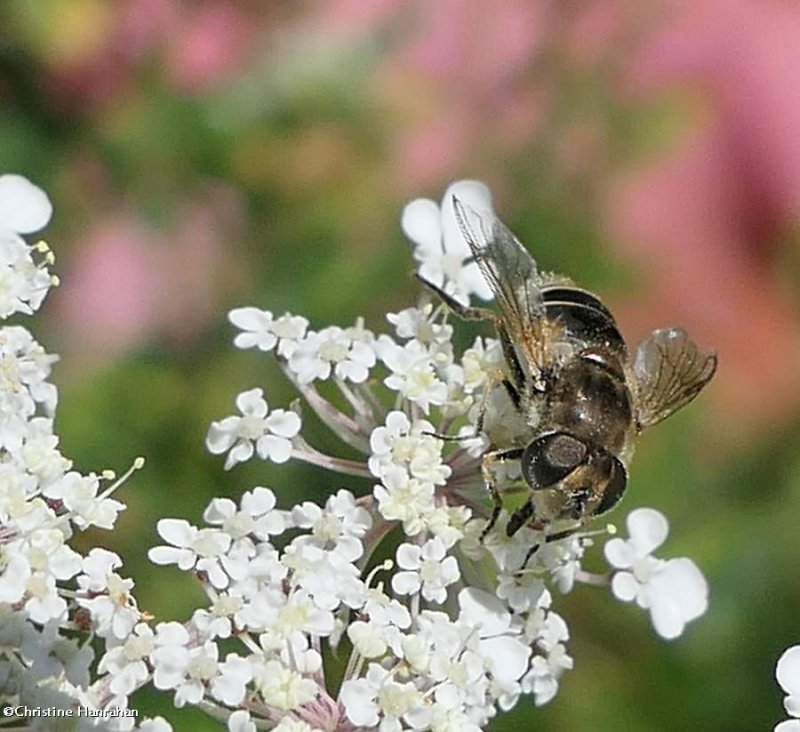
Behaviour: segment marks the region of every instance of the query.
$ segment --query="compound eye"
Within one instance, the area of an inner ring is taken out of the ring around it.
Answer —
[[[608,454],[609,461],[608,476],[608,482],[603,492],[603,496],[600,502],[594,511],[594,515],[600,515],[609,511],[617,505],[621,499],[627,487],[627,470],[621,461],[613,455]]]
[[[525,479],[532,489],[540,489],[552,486],[568,476],[572,471],[586,460],[588,453],[588,448],[586,444],[574,436],[563,431],[542,436],[529,444],[523,453],[521,460],[521,468]]]

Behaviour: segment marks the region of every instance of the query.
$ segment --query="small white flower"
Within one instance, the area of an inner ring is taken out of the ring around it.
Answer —
[[[644,508],[632,511],[626,519],[630,537],[627,541],[617,538],[609,540],[605,546],[605,554],[610,564],[616,569],[612,581],[612,591],[617,598],[624,601],[635,600],[640,607],[649,609],[652,622],[657,633],[667,640],[679,637],[687,623],[705,613],[708,603],[708,586],[701,572],[689,558],[682,558],[665,561],[654,558],[649,554],[664,542],[668,533],[667,519],[655,509]]]
[[[557,644],[544,656],[538,655],[533,658],[531,669],[522,680],[522,690],[534,694],[534,702],[536,706],[541,706],[552,700],[558,692],[559,680],[564,671],[573,668],[574,663],[572,658],[567,654],[563,645]]]
[[[271,660],[261,664],[254,664],[253,679],[255,686],[266,704],[281,710],[291,710],[310,702],[317,696],[318,688],[316,682],[289,668],[277,660]]]
[[[491,299],[491,290],[475,262],[465,264],[471,253],[458,226],[453,205],[453,197],[480,213],[492,214],[492,201],[490,191],[484,184],[477,181],[462,180],[451,184],[445,192],[441,206],[429,199],[415,199],[406,206],[401,217],[401,226],[407,237],[415,244],[414,257],[420,264],[418,271],[423,278],[442,288],[460,302],[467,304],[472,293],[486,300]]]
[[[385,625],[393,625],[402,629],[407,629],[411,624],[411,617],[406,607],[395,599],[392,599],[380,589],[372,588],[369,593],[362,612],[371,619]]]
[[[288,597],[282,593],[261,593],[252,599],[246,610],[240,613],[246,624],[253,629],[268,630],[273,636],[285,639],[296,639],[302,634],[324,637],[330,635],[335,627],[333,614],[330,610],[320,608],[307,591],[300,589],[291,593]]]
[[[426,600],[440,604],[446,600],[447,596],[446,588],[460,577],[457,560],[452,556],[446,556],[446,547],[440,538],[434,538],[425,543],[422,547],[407,543],[400,545],[397,551],[397,564],[403,571],[395,573],[392,579],[392,588],[399,594],[413,594],[421,590],[422,595]]]
[[[512,609],[517,612],[526,612],[532,607],[536,607],[547,591],[543,580],[530,572],[505,572],[498,575],[497,595],[501,600],[505,600]]]
[[[471,517],[471,510],[464,506],[451,506],[439,505],[420,515],[419,520],[423,525],[423,529],[433,536],[440,538],[448,549],[464,538],[466,534],[466,526]]]
[[[121,559],[115,554],[100,548],[93,548],[83,563],[83,574],[77,578],[78,586],[86,596],[78,598],[78,603],[90,611],[96,631],[101,637],[110,636],[122,640],[126,639],[140,618],[140,614],[133,603],[130,593],[134,585],[133,580],[121,578],[114,570],[122,565]]]
[[[536,554],[536,561],[550,572],[559,590],[565,594],[571,591],[574,585],[577,575],[581,568],[581,560],[585,552],[586,547],[591,545],[591,539],[572,536],[559,541],[547,543],[540,547]]]
[[[291,456],[292,448],[291,439],[299,433],[301,426],[300,417],[293,412],[280,409],[270,412],[260,387],[239,394],[236,400],[236,404],[242,416],[231,416],[211,424],[206,439],[206,446],[213,455],[228,452],[224,469],[229,469],[238,463],[249,460],[256,450],[260,458],[279,463],[286,462]]]
[[[399,683],[393,679],[392,674],[375,663],[370,663],[365,679],[347,679],[341,686],[340,699],[349,720],[359,727],[375,727],[380,723],[380,729],[390,731],[403,729],[401,721],[413,729],[420,730],[426,727],[431,714],[424,706],[424,695],[411,683]]]
[[[98,477],[92,474],[85,476],[71,470],[59,479],[51,483],[41,492],[50,499],[61,501],[63,505],[70,513],[70,518],[78,528],[85,529],[92,525],[107,529],[112,529],[120,512],[125,509],[125,505],[111,498],[99,496],[100,482]]]
[[[420,518],[432,509],[433,505],[435,489],[433,484],[408,477],[407,473],[399,467],[385,470],[383,478],[383,485],[376,485],[373,493],[378,502],[378,510],[386,520],[398,520],[404,522],[404,530],[409,536],[413,536],[424,528]]]
[[[432,319],[433,305],[429,303],[421,308],[408,308],[398,313],[387,313],[387,320],[395,327],[395,331],[398,337],[404,339],[415,339],[425,345],[439,344],[449,342],[453,333],[452,326],[437,322]]]
[[[203,698],[206,686],[215,678],[218,671],[218,657],[219,649],[214,643],[209,641],[200,646],[189,649],[185,672],[185,677],[177,686],[175,690],[174,705],[179,708],[188,703],[194,705],[199,703]]]
[[[28,560],[34,570],[46,571],[51,574],[58,580],[65,580],[74,577],[81,569],[82,557],[65,543],[66,537],[59,529],[41,528],[29,535],[29,541],[26,550]]]
[[[252,668],[249,660],[230,652],[223,663],[218,664],[216,676],[212,678],[210,685],[212,696],[229,706],[235,706],[241,703],[244,699],[247,683],[252,679]]]
[[[146,661],[155,649],[155,637],[151,628],[146,623],[138,623],[123,644],[111,648],[100,661],[98,669],[101,673],[107,673],[112,677],[109,687],[113,694],[127,696],[139,687],[150,675]]]
[[[460,591],[458,598],[459,612],[458,623],[476,630],[478,638],[477,648],[483,661],[483,665],[495,681],[508,692],[519,687],[517,683],[527,669],[532,649],[521,639],[521,629],[504,606],[495,596],[473,587],[468,587]]]
[[[293,523],[299,528],[311,529],[311,536],[298,538],[301,543],[312,541],[321,548],[334,550],[344,559],[351,562],[357,560],[363,553],[362,539],[372,525],[372,520],[368,511],[357,504],[352,494],[343,489],[328,498],[324,510],[314,503],[306,502],[294,508],[292,512]]]
[[[194,570],[205,573],[213,586],[222,589],[228,586],[229,579],[221,564],[221,559],[228,550],[232,541],[230,535],[217,529],[198,529],[184,520],[174,519],[162,519],[157,524],[157,532],[172,546],[160,546],[149,549],[148,556],[151,561],[158,565],[175,564],[183,571]]]
[[[175,689],[174,704],[180,708],[187,704],[197,704],[202,700],[206,687],[217,674],[219,666],[217,646],[211,641],[198,645],[192,645],[189,634],[185,628],[178,623],[162,623],[157,626],[154,642],[155,647],[149,657],[154,669],[153,678],[155,687],[162,690]]]
[[[326,611],[333,611],[342,603],[354,608],[360,607],[364,600],[365,588],[358,569],[343,553],[335,550],[330,551],[319,547],[312,541],[306,541],[307,537],[302,536],[295,539],[286,550],[282,559],[283,563],[292,569],[294,582],[308,593],[317,607]]]
[[[377,427],[370,436],[370,448],[372,453],[368,463],[371,472],[379,478],[383,477],[387,469],[396,465],[406,470],[411,477],[443,486],[452,472],[451,468],[442,462],[442,441],[433,436],[434,426],[426,420],[415,420],[412,425],[407,415],[399,411],[392,411],[387,415],[385,425]]]
[[[45,266],[52,260],[46,258],[38,265],[31,256],[37,248],[41,252],[48,252],[46,245],[42,248],[29,246],[19,235],[32,233],[44,227],[50,219],[52,207],[45,193],[22,176],[16,175],[1,175],[0,180],[0,318],[5,318],[17,312],[31,314],[37,309],[54,281]]]
[[[271,535],[281,534],[286,528],[286,518],[282,512],[275,510],[276,498],[272,491],[263,487],[257,487],[242,494],[239,509],[231,499],[218,498],[213,499],[203,514],[206,523],[219,526],[236,541],[250,535],[267,541]]]
[[[387,387],[398,392],[408,400],[417,404],[427,414],[430,410],[431,405],[442,405],[448,400],[448,385],[437,376],[431,356],[425,347],[419,341],[410,341],[404,346],[400,346],[383,335],[378,341],[378,354],[392,374],[383,381]]]
[[[297,344],[305,335],[308,324],[308,320],[301,316],[295,316],[287,313],[275,319],[271,312],[252,307],[243,307],[231,310],[228,316],[231,323],[243,331],[234,338],[235,346],[242,349],[255,348],[265,352],[273,350],[277,346],[277,352],[281,357],[289,358],[295,350]]]
[[[776,679],[783,690],[787,695],[784,700],[784,706],[788,714],[793,717],[800,718],[800,644],[788,649],[783,653],[776,666]],[[785,722],[781,724],[789,725],[794,722]],[[787,725],[786,729],[792,729]]]
[[[189,651],[190,637],[188,632],[184,626],[177,622],[158,623],[153,643],[154,648],[150,655],[150,660],[153,666],[153,678],[155,687],[162,690],[175,688],[181,683],[185,676],[185,670],[189,662]]]
[[[532,546],[540,542],[541,534],[527,527],[523,527],[512,536],[508,536],[506,529],[510,516],[507,511],[503,510],[497,520],[495,529],[484,537],[484,546],[492,555],[500,570],[506,572],[517,572],[521,569]]]
[[[392,630],[392,626],[387,626],[373,620],[365,621],[357,620],[350,623],[346,630],[356,652],[368,659],[379,658],[385,654],[389,644],[388,631]]]
[[[29,246],[19,237],[0,231],[0,318],[6,318],[16,313],[31,314],[39,308],[45,296],[54,282],[45,265],[35,263],[32,254],[36,249]]]
[[[288,362],[289,367],[297,376],[298,381],[302,384],[308,384],[316,380],[326,380],[333,373],[339,378],[356,383],[363,383],[376,362],[375,350],[372,343],[371,334],[358,328],[345,330],[336,326],[332,326],[317,332],[309,332],[297,345]]]
[[[67,610],[67,605],[63,598],[59,596],[55,577],[45,572],[34,572],[28,579],[26,585],[26,593],[27,599],[24,605],[25,611],[33,622],[44,624],[49,621],[62,619]]]
[[[371,590],[369,600],[365,603],[362,613],[366,620],[357,620],[350,623],[347,632],[356,650],[366,658],[378,658],[384,655],[390,646],[396,655],[401,652],[402,643],[414,636],[402,636],[400,630],[408,628],[411,624],[411,617],[407,609],[396,600],[392,600],[380,590]]]
[[[485,339],[478,337],[471,348],[466,350],[461,359],[461,366],[463,370],[463,384],[467,393],[473,393],[485,384],[490,375],[504,368],[504,359],[499,341],[492,339]]]
[[[520,640],[521,629],[512,622],[512,616],[496,597],[476,588],[466,588],[459,593],[458,600],[460,611],[458,622],[479,629],[479,648],[482,655],[489,663],[489,667],[494,677],[504,684],[510,684],[517,681],[526,670],[531,651],[530,647]]]

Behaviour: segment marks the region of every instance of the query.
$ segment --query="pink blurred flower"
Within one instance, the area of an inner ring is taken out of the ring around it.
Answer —
[[[540,83],[529,75],[531,63],[541,51],[542,39],[548,28],[546,5],[522,0],[505,0],[489,5],[458,0],[443,0],[437,3],[410,3],[403,8],[403,22],[397,26],[411,30],[398,38],[392,52],[383,61],[374,78],[375,86],[391,110],[390,115],[404,122],[392,128],[394,167],[402,185],[411,190],[450,178],[476,155],[476,149],[502,147],[505,141],[528,140],[542,118],[535,106],[521,110],[517,100],[535,101]],[[513,134],[519,127],[525,130],[524,136]]]
[[[64,273],[64,285],[55,298],[58,315],[67,345],[86,360],[103,361],[147,341],[160,337],[175,343],[184,341],[196,335],[215,316],[217,299],[224,284],[224,273],[230,264],[229,243],[236,240],[241,223],[238,199],[229,190],[212,189],[184,206],[173,231],[160,233],[149,228],[129,211],[115,213],[97,222],[89,231],[68,272]]]
[[[65,273],[64,285],[56,297],[67,334],[77,351],[91,351],[101,358],[144,339],[158,320],[157,296],[160,276],[154,255],[157,250],[153,234],[129,214],[119,214],[97,222],[87,234],[72,264],[73,271]]]
[[[405,0],[332,0],[319,6],[319,13],[315,20],[320,26],[333,33],[348,36],[352,36],[368,32],[379,26],[390,16],[404,5]]]
[[[197,93],[213,88],[243,69],[250,53],[259,28],[255,18],[249,16],[242,9],[231,3],[215,1],[202,3],[185,12],[178,31],[166,47],[167,61],[171,81],[177,88]]]
[[[725,421],[747,431],[790,416],[800,404],[800,382],[795,378],[800,361],[800,323],[789,292],[777,276],[773,253],[787,230],[797,224],[800,207],[800,96],[796,71],[800,66],[800,8],[790,4],[721,0],[704,0],[689,4],[672,2],[673,18],[648,38],[640,55],[630,60],[628,85],[635,95],[652,98],[678,87],[695,92],[702,109],[661,159],[636,168],[621,176],[611,196],[609,217],[614,238],[650,277],[651,296],[645,309],[657,312],[666,322],[685,323],[702,343],[716,346],[720,354],[720,375],[712,391],[735,419]],[[645,315],[639,303],[631,321]]]
[[[272,17],[248,11],[232,0],[210,0],[182,5],[165,0],[125,0],[106,8],[102,26],[94,29],[95,43],[69,59],[58,56],[49,59],[50,73],[49,85],[54,98],[66,107],[103,106],[129,88],[134,88],[138,73],[152,66],[165,69],[167,83],[183,91],[202,94],[243,70],[253,49],[255,39],[270,23]],[[63,12],[70,13],[68,4]]]

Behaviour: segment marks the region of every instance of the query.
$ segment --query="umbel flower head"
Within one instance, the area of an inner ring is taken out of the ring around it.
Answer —
[[[111,495],[143,461],[138,458],[129,472],[117,480],[112,471],[85,475],[73,470],[71,461],[62,454],[52,425],[59,394],[50,380],[51,368],[57,357],[47,354],[24,326],[3,324],[0,328],[0,639],[0,696],[6,708],[51,709],[54,716],[75,715],[79,706],[89,710],[116,709],[117,717],[85,717],[76,728],[133,729],[137,720],[126,715],[127,695],[149,678],[132,638],[147,633],[132,593],[133,581],[120,575],[121,559],[113,553],[94,547],[85,556],[69,545],[75,533],[93,527],[112,530],[124,505]],[[34,314],[57,279],[49,272],[55,258],[45,242],[28,243],[24,236],[42,229],[49,220],[53,209],[45,193],[20,175],[0,175],[0,318]],[[14,721],[28,729],[54,729],[53,717],[35,716]],[[139,729],[160,732],[170,727],[162,720],[138,720]],[[94,648],[107,651],[98,661]]]
[[[382,333],[368,329],[361,319],[351,326],[324,325],[318,330],[302,316],[274,313],[251,306],[231,311],[236,347],[256,349],[276,359],[302,399],[276,406],[259,386],[236,396],[236,413],[212,423],[205,442],[210,452],[225,456],[225,469],[256,458],[279,463],[295,458],[339,473],[345,485],[320,506],[309,501],[288,507],[274,489],[257,485],[234,500],[212,499],[199,526],[183,518],[164,518],[156,525],[163,544],[149,550],[152,562],[194,574],[207,599],[185,622],[158,622],[138,608],[119,556],[97,547],[82,555],[68,545],[74,533],[92,526],[112,529],[125,505],[111,496],[140,461],[119,481],[110,473],[80,475],[61,454],[51,425],[58,394],[48,379],[52,360],[20,325],[0,328],[0,637],[0,697],[15,703],[74,711],[78,705],[107,713],[80,721],[80,728],[170,730],[165,719],[140,720],[126,714],[132,693],[148,684],[170,696],[175,707],[198,706],[234,732],[274,729],[283,732],[382,730],[476,731],[526,696],[537,706],[551,702],[574,661],[568,651],[570,628],[558,611],[558,596],[582,584],[609,587],[615,597],[648,610],[657,634],[673,639],[707,608],[707,585],[690,559],[660,560],[651,555],[667,538],[667,520],[653,509],[637,509],[628,518],[629,538],[607,542],[608,572],[593,575],[581,566],[587,548],[610,529],[576,532],[553,540],[538,523],[508,533],[509,508],[527,496],[518,461],[507,461],[496,471],[505,503],[494,517],[481,462],[489,445],[510,445],[532,431],[531,414],[523,417],[497,379],[507,367],[501,344],[489,333],[460,351],[453,342],[456,324],[441,304],[425,302],[388,316]],[[402,220],[421,273],[456,302],[490,298],[490,290],[460,236],[452,205],[453,194],[478,212],[492,210],[487,187],[464,180],[450,187],[441,206],[422,199],[407,205]],[[42,191],[15,175],[0,178],[0,317],[35,311],[53,281],[49,248],[21,238],[48,222],[51,206]],[[303,415],[311,410],[358,459],[323,453],[303,437]],[[372,490],[358,496],[346,487],[347,475],[370,479]],[[32,719],[28,725],[46,730],[48,720]]]
[[[542,530],[529,525],[507,536],[508,511],[504,505],[495,524],[480,462],[488,444],[509,444],[532,429],[496,379],[506,366],[501,344],[489,333],[461,352],[453,343],[456,322],[441,304],[426,302],[387,316],[388,327],[373,332],[360,320],[351,326],[324,325],[319,331],[302,316],[244,307],[230,312],[237,348],[255,348],[275,358],[303,400],[275,408],[260,387],[244,391],[235,399],[239,413],[212,423],[206,440],[209,451],[225,455],[225,468],[256,457],[279,463],[291,458],[373,481],[372,492],[357,496],[344,487],[320,506],[308,502],[281,510],[280,492],[260,487],[244,494],[239,504],[215,501],[207,509],[203,528],[172,519],[160,522],[159,531],[166,544],[150,551],[152,560],[198,574],[210,601],[186,623],[157,625],[151,659],[156,687],[173,692],[176,705],[203,703],[217,708],[232,730],[274,726],[278,729],[478,730],[527,695],[539,706],[555,698],[563,675],[575,663],[568,652],[569,627],[557,610],[557,596],[581,584],[607,586],[621,601],[633,601],[649,611],[657,633],[673,639],[707,608],[707,586],[697,567],[688,559],[663,561],[651,556],[667,536],[667,520],[653,508],[633,511],[628,519],[629,539],[614,539],[605,547],[610,569],[604,574],[587,573],[580,562],[594,538],[609,531],[579,532],[550,542]],[[492,295],[460,234],[452,205],[453,194],[477,211],[492,211],[489,190],[481,183],[462,180],[447,190],[442,205],[424,199],[411,202],[403,212],[402,227],[412,241],[420,273],[457,301]],[[303,437],[302,420],[309,409],[361,458],[354,459],[323,453]],[[335,687],[325,661],[327,648],[345,664],[343,681]],[[520,491],[519,461],[502,465],[501,480]],[[391,557],[383,559],[378,545],[391,533],[403,532]],[[235,635],[243,647],[223,658],[218,643]],[[202,683],[197,683],[197,663],[203,667]]]

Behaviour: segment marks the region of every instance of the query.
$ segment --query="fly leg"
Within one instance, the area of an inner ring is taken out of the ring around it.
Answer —
[[[577,532],[581,528],[581,524],[577,526],[548,535],[544,538],[543,542],[536,543],[529,549],[520,568],[519,572],[523,571],[534,554],[541,548],[542,544],[546,544],[566,538]]]
[[[490,493],[493,503],[492,513],[488,523],[481,533],[480,540],[482,541],[495,525],[502,509],[502,497],[497,488],[495,478],[493,474],[493,467],[498,464],[511,460],[519,459],[524,451],[524,448],[512,448],[492,451],[484,454],[481,467],[484,480],[487,489]]]
[[[498,384],[502,384],[506,389],[509,394],[512,401],[518,400],[519,396],[513,386],[500,370],[490,374],[486,381],[483,391],[474,430],[472,434],[464,435],[451,435],[435,432],[425,433],[436,437],[445,441],[461,441],[479,437],[483,431],[485,416],[488,406],[489,398],[492,391]]]
[[[519,406],[520,395],[512,383],[500,372],[494,372],[487,380],[484,390],[481,402],[481,406],[476,421],[474,437],[479,436],[483,431],[485,417],[488,406],[489,397],[494,387],[499,383],[503,385],[515,406]]]
[[[454,312],[463,319],[472,321],[491,320],[495,326],[510,373],[510,379],[506,387],[512,400],[518,408],[521,402],[521,395],[526,392],[527,380],[512,340],[504,323],[490,310],[486,308],[465,306],[439,287],[417,274],[418,279],[431,290]]]
[[[497,316],[490,310],[485,308],[465,306],[438,286],[430,282],[419,274],[415,275],[425,286],[431,290],[454,312],[463,319],[472,321],[489,320],[495,321]]]
[[[474,321],[491,320],[495,327],[502,349],[505,360],[508,365],[510,379],[505,380],[507,390],[516,407],[520,407],[522,394],[527,392],[528,386],[524,371],[506,326],[491,310],[485,308],[465,306],[437,286],[417,275],[421,282],[438,295],[446,305],[462,319]]]
[[[508,537],[512,537],[524,526],[529,523],[534,516],[535,510],[532,495],[527,501],[516,509],[512,514],[506,527],[506,533]]]
[[[481,433],[489,395],[494,386],[498,383],[502,383],[515,407],[519,409],[522,403],[523,394],[527,393],[527,381],[512,341],[504,324],[491,310],[485,308],[465,306],[439,287],[418,274],[417,278],[428,288],[432,291],[454,312],[463,319],[472,321],[491,320],[495,326],[501,345],[504,357],[509,369],[509,378],[501,374],[492,374],[486,384],[476,426],[475,436]],[[455,439],[451,437],[445,439]]]

